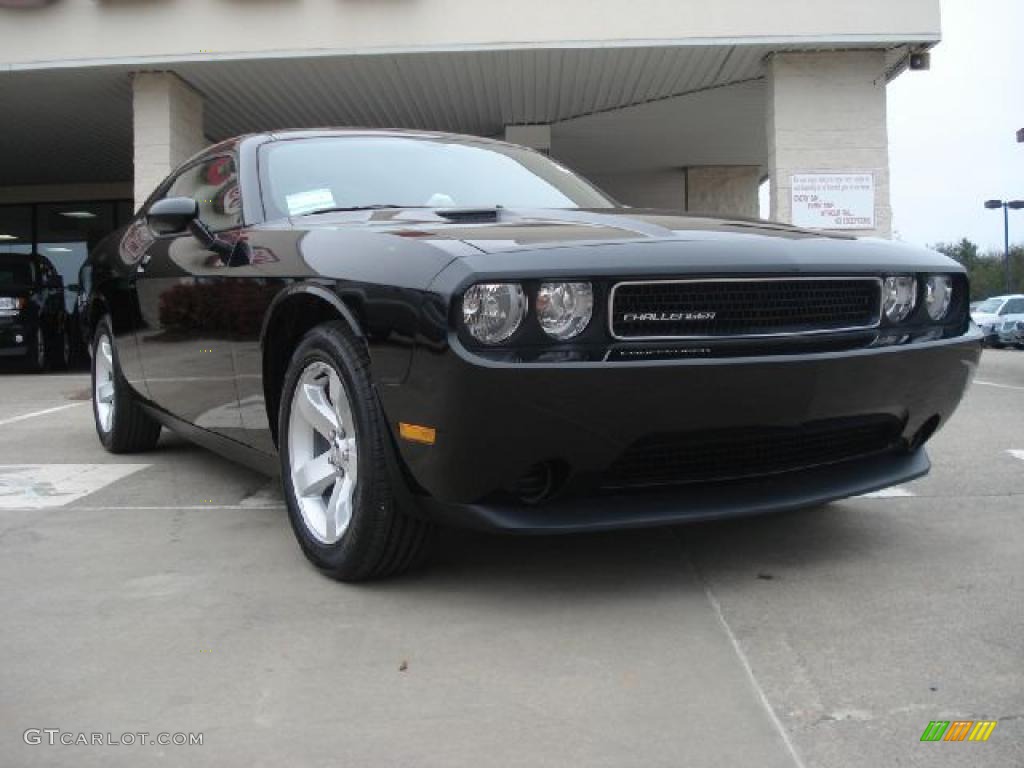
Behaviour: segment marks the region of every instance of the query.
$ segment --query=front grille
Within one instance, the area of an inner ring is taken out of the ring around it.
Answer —
[[[611,330],[614,337],[621,339],[718,338],[801,334],[872,328],[880,323],[881,282],[876,278],[743,278],[739,279],[710,279],[619,283],[611,289]]]
[[[899,443],[902,427],[901,421],[891,416],[877,415],[814,422],[792,427],[755,427],[648,435],[630,446],[609,469],[602,480],[602,486],[609,489],[709,482],[770,475],[850,460],[892,449]]]

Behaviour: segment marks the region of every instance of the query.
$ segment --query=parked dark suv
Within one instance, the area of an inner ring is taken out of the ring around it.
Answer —
[[[70,353],[62,279],[50,261],[39,254],[0,254],[0,358],[25,358],[33,370],[44,370],[51,367],[64,367],[67,363]]]

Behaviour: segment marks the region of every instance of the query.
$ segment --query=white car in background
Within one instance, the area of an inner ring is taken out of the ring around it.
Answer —
[[[1014,294],[992,297],[981,302],[971,311],[971,317],[974,322],[983,331],[985,344],[1000,348],[1007,343],[1000,340],[1000,332],[1005,324],[1014,321],[1024,321],[1024,294]]]

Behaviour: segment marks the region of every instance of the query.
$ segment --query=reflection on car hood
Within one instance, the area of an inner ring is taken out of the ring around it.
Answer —
[[[554,210],[498,209],[459,212],[409,208],[401,209],[350,211],[295,217],[290,226],[306,234],[302,248],[310,254],[322,251],[333,265],[337,246],[314,248],[313,243],[333,234],[345,237],[348,249],[360,244],[371,249],[382,245],[381,236],[403,239],[405,244],[389,243],[382,251],[407,253],[404,264],[426,263],[413,257],[414,250],[424,255],[444,252],[447,264],[456,259],[472,272],[536,272],[554,268],[598,275],[640,270],[669,273],[677,270],[683,259],[689,271],[789,271],[794,273],[818,270],[879,273],[893,271],[964,271],[954,261],[936,252],[903,243],[876,238],[827,233],[759,220],[700,216],[645,209]],[[317,266],[322,275],[330,273],[333,267]],[[501,255],[515,258],[492,258]]]
[[[358,225],[408,237],[439,238],[461,240],[486,253],[504,252],[594,244],[674,240],[694,241],[707,240],[727,240],[746,241],[763,238],[798,240],[807,239],[852,240],[849,236],[827,234],[759,220],[714,218],[643,209],[549,210],[499,209],[493,221],[453,221],[430,209],[402,209],[344,212],[309,216],[296,219],[296,224],[311,229]]]

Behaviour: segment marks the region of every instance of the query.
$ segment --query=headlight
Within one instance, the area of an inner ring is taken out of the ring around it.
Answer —
[[[16,298],[12,297],[0,297],[0,317],[12,317],[17,316],[22,309],[24,309],[27,303],[25,299],[21,297]]]
[[[521,285],[513,283],[482,283],[471,286],[462,297],[462,315],[464,324],[473,337],[486,344],[497,344],[506,340],[514,334],[525,316],[527,307],[526,297]]]
[[[536,308],[538,320],[544,332],[556,340],[567,340],[580,334],[589,324],[593,310],[593,292],[591,282],[553,282],[541,284],[536,301]]]
[[[884,313],[890,322],[898,323],[906,319],[915,308],[917,295],[917,286],[916,279],[912,276],[892,276],[885,279],[883,292],[884,304]]]
[[[952,292],[952,278],[944,275],[932,275],[927,278],[925,290],[925,301],[928,314],[932,320],[938,321],[944,318],[948,311],[951,304]]]

